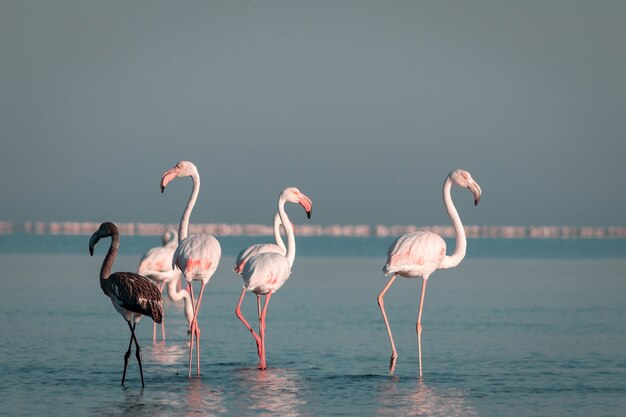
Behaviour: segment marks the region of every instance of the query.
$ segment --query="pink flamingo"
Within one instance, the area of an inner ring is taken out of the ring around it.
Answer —
[[[167,229],[162,236],[162,246],[152,248],[143,255],[137,270],[138,274],[146,276],[154,281],[162,293],[169,281],[179,282],[181,275],[180,271],[172,268],[172,258],[175,250],[178,244],[178,233],[172,229]],[[162,336],[162,340],[166,339],[164,324],[164,319],[161,323]],[[153,324],[153,341],[156,341],[156,323]],[[173,301],[171,293],[169,298]],[[184,297],[178,299],[184,299]]]
[[[281,224],[278,212],[274,215],[273,226],[273,234],[276,243],[270,243],[254,244],[243,250],[237,255],[235,262],[235,266],[233,270],[237,275],[241,273],[245,264],[249,258],[260,253],[273,252],[284,254],[286,253],[286,248],[281,236],[280,231]]]
[[[266,369],[265,344],[265,322],[268,304],[272,295],[286,282],[290,275],[296,251],[293,227],[285,211],[285,202],[298,203],[302,205],[310,218],[312,207],[312,201],[295,187],[289,187],[282,191],[278,199],[278,213],[286,233],[287,239],[286,253],[268,252],[260,253],[249,258],[243,267],[241,274],[244,281],[243,289],[235,311],[237,316],[251,333],[255,339],[260,360],[259,369]],[[259,314],[259,334],[256,333],[246,320],[241,312],[241,307],[246,291],[251,291],[257,294],[257,306]],[[261,311],[260,295],[266,295],[265,303]]]
[[[138,274],[130,272],[118,272],[111,274],[111,270],[119,249],[119,231],[115,224],[105,221],[91,237],[89,243],[89,252],[93,257],[94,249],[99,240],[106,237],[111,237],[111,244],[103,262],[100,272],[100,285],[103,291],[111,300],[115,309],[120,313],[127,323],[131,332],[129,347],[124,357],[124,369],[122,379],[122,385],[124,385],[127,367],[133,341],[136,347],[136,357],[139,365],[142,387],[144,386],[144,380],[141,359],[141,350],[135,335],[135,327],[143,315],[149,316],[157,323],[161,323],[163,316],[163,303],[161,293],[157,287],[147,278]]]
[[[286,255],[286,247],[282,239],[280,231],[281,223],[279,212],[274,215],[273,226],[273,234],[276,243],[265,243],[252,245],[240,252],[237,257],[235,263],[234,272],[239,274],[241,273],[246,262],[253,256],[261,253],[270,252],[274,252]],[[310,212],[307,212],[308,218],[310,218]]]
[[[458,169],[453,171],[447,176],[443,186],[443,197],[446,210],[453,224],[456,236],[456,248],[452,255],[446,257],[446,243],[437,233],[419,231],[401,236],[390,246],[387,256],[387,262],[383,269],[385,275],[393,274],[391,278],[378,297],[378,303],[386,325],[392,350],[392,354],[390,362],[390,375],[394,372],[397,357],[397,353],[388,320],[385,311],[383,297],[398,275],[408,278],[423,277],[418,317],[416,327],[418,343],[419,369],[419,375],[422,376],[421,331],[422,333],[421,318],[427,280],[434,270],[452,268],[458,265],[464,257],[466,252],[466,238],[464,229],[451,197],[451,188],[452,184],[468,189],[474,194],[475,206],[479,203],[481,196],[481,189],[478,183],[471,177],[470,173],[464,170]]]
[[[163,192],[168,183],[175,178],[189,176],[193,181],[193,188],[189,199],[180,221],[179,230],[179,244],[173,256],[172,263],[181,270],[187,282],[187,291],[191,297],[191,301],[194,306],[194,311],[189,330],[190,335],[189,352],[189,377],[191,377],[192,356],[194,336],[196,341],[197,372],[200,376],[200,333],[197,323],[197,318],[201,303],[205,286],[217,269],[221,256],[221,248],[217,239],[211,235],[205,234],[188,235],[188,227],[190,215],[198,196],[200,185],[200,177],[196,167],[193,163],[186,161],[181,161],[163,174],[161,182],[161,191]],[[193,290],[191,284],[194,280],[202,282],[197,302],[195,304]]]

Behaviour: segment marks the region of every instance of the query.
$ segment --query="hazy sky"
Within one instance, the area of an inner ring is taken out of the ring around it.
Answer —
[[[455,189],[453,195],[464,223],[486,225],[626,225],[626,1],[512,1],[362,1],[65,1],[1,0],[0,5],[0,193],[0,221],[62,221],[177,222],[192,186],[189,179],[173,181],[162,196],[158,186],[161,174],[181,159],[193,160],[200,172],[203,186],[191,222],[270,223],[282,187],[295,185],[312,198],[314,224],[448,224],[441,198],[442,181],[453,168],[464,167],[483,187],[483,201],[475,208],[468,190]],[[306,221],[301,209],[288,209],[297,224]]]

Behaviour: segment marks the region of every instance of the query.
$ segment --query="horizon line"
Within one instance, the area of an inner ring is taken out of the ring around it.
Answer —
[[[464,229],[467,237],[475,238],[626,238],[626,227],[618,226],[592,227],[588,226],[551,226],[547,225],[529,226],[493,226],[465,225]],[[300,236],[353,237],[393,237],[422,230],[432,232],[448,238],[455,237],[454,227],[450,225],[433,225],[427,226],[405,225],[369,225],[365,224],[347,225],[331,225],[325,226],[309,224],[294,225],[296,233]],[[9,222],[0,222],[0,235],[9,235],[22,233],[40,235],[91,235],[99,228],[100,222],[37,222],[27,221],[20,224]],[[217,236],[273,236],[272,226],[263,224],[208,223],[189,225],[189,234],[209,234]],[[162,235],[168,229],[178,230],[178,225],[171,223],[155,223],[121,222],[116,224],[123,235],[152,236]]]

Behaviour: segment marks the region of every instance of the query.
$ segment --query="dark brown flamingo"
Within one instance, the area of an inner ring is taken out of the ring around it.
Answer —
[[[160,290],[148,278],[132,272],[118,272],[111,274],[111,270],[119,249],[119,231],[115,224],[105,221],[91,237],[89,243],[89,251],[92,256],[96,245],[100,239],[111,236],[111,244],[103,262],[100,272],[100,285],[103,291],[111,300],[115,308],[124,318],[128,324],[131,334],[129,346],[124,358],[124,368],[122,380],[122,385],[124,385],[127,367],[133,341],[136,347],[136,357],[138,361],[143,388],[144,380],[141,359],[141,350],[134,332],[137,323],[143,315],[149,316],[157,323],[161,323],[163,318],[163,303]]]

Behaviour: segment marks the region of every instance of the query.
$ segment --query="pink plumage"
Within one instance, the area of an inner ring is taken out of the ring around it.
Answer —
[[[193,184],[192,191],[180,221],[179,230],[179,242],[172,259],[172,265],[182,271],[183,275],[187,281],[187,290],[191,297],[192,305],[194,305],[194,295],[191,281],[201,281],[201,287],[197,303],[194,307],[194,312],[189,331],[190,335],[189,352],[189,377],[191,377],[191,368],[194,337],[196,342],[197,374],[200,375],[200,333],[197,323],[197,318],[202,299],[205,286],[208,282],[218,267],[221,256],[221,248],[217,238],[207,234],[200,234],[187,236],[190,216],[198,196],[200,185],[200,177],[196,167],[193,163],[186,161],[181,161],[164,173],[161,180],[161,187],[162,193],[170,181],[176,178],[188,176],[192,178]]]
[[[137,269],[137,273],[145,276],[153,280],[162,294],[165,287],[171,281],[179,281],[181,277],[181,272],[172,268],[172,256],[178,244],[178,235],[176,231],[172,229],[168,229],[163,233],[162,238],[163,245],[152,248],[144,254]],[[161,321],[162,340],[165,340],[165,320]],[[153,325],[153,341],[156,341],[156,322]],[[169,298],[174,301],[177,296],[168,291]]]
[[[257,351],[260,360],[259,369],[266,369],[265,344],[265,319],[270,298],[289,278],[295,257],[296,248],[293,227],[285,211],[285,202],[297,203],[303,206],[310,219],[312,204],[310,199],[295,187],[288,187],[281,192],[278,199],[278,214],[286,232],[287,244],[285,253],[271,252],[259,253],[249,257],[241,269],[241,274],[244,282],[244,286],[236,310],[236,314],[253,336],[257,345]],[[246,320],[241,312],[241,307],[246,291],[254,292],[257,296],[257,305],[259,316],[259,334],[256,333]],[[265,305],[261,311],[260,295],[265,295]]]
[[[466,254],[466,239],[464,229],[457,211],[453,204],[450,191],[453,184],[468,189],[473,193],[476,206],[479,202],[482,192],[480,187],[467,171],[458,169],[453,171],[447,176],[443,186],[443,197],[445,207],[454,227],[456,235],[456,247],[454,253],[449,256],[446,255],[446,245],[444,239],[435,233],[420,231],[401,236],[392,243],[387,254],[387,262],[383,269],[384,275],[393,275],[378,297],[378,303],[384,319],[390,341],[392,352],[390,363],[390,374],[393,374],[398,356],[384,306],[384,296],[394,281],[397,275],[407,278],[423,277],[418,316],[416,327],[418,340],[419,373],[422,377],[421,320],[426,284],[429,277],[435,270],[451,268],[459,264]]]

